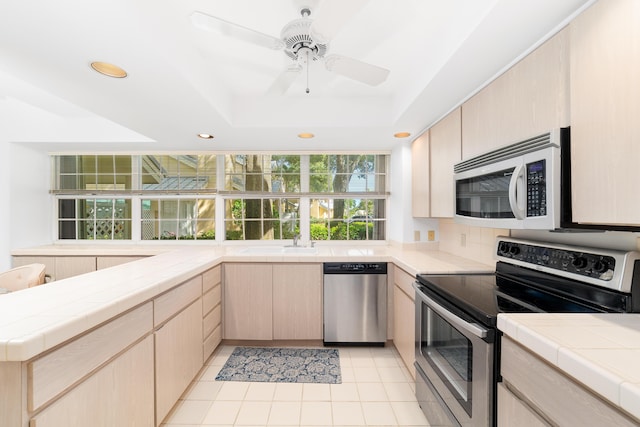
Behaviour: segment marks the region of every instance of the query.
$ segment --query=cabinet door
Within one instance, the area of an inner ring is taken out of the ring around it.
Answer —
[[[454,217],[454,189],[453,168],[455,164],[461,160],[461,108],[457,108],[430,129],[430,179],[431,217]]]
[[[72,256],[65,257],[55,257],[55,271],[56,273],[55,280],[59,280],[91,272],[96,271],[96,257]]]
[[[640,225],[640,199],[637,195],[637,169],[640,162],[640,121],[640,34],[640,3],[636,0],[598,1],[571,22],[571,136],[573,220],[579,223],[633,225]]]
[[[35,263],[45,264],[45,274],[49,276],[48,281],[52,281],[56,279],[55,262],[55,257],[49,256],[14,256],[12,260],[12,266],[17,267]]]
[[[145,258],[144,256],[101,256],[97,258],[96,263],[96,267],[98,270],[115,266]]]
[[[312,339],[322,339],[322,266],[318,264],[274,264],[273,269],[273,338],[289,340]]]
[[[533,411],[521,400],[507,389],[503,383],[498,383],[497,398],[497,423],[498,427],[508,427],[516,425],[520,427],[548,427],[551,425],[544,421],[540,416]]]
[[[155,331],[155,363],[156,417],[157,425],[164,419],[203,365],[202,311],[202,301],[199,299]]]
[[[407,368],[415,379],[415,370],[414,366],[415,356],[415,308],[414,301],[396,285],[394,288],[394,344]]]
[[[153,337],[149,336],[124,353],[32,418],[30,427],[77,427],[94,426],[98,427],[131,426],[150,427],[154,426]]]
[[[462,105],[462,158],[466,159],[496,148],[523,140],[569,124],[569,70],[568,31],[565,29],[550,39]]]
[[[411,196],[412,198],[412,217],[430,217],[430,208],[429,204],[430,200],[429,165],[429,130],[412,142],[411,149],[411,166],[412,188]]]
[[[273,339],[272,328],[272,309],[273,303],[272,266],[267,264],[225,264],[224,269],[223,327],[225,339],[252,340],[269,340]]]

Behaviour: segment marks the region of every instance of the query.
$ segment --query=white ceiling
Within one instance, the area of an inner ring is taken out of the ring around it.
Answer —
[[[279,38],[283,25],[299,17],[300,4],[319,4],[311,11],[322,9],[322,0],[116,0],[104,1],[68,0],[20,0],[0,3],[0,141],[22,142],[47,151],[286,150],[389,150],[399,143],[392,135],[398,130],[419,133],[556,30],[590,0],[370,0],[331,41],[329,51],[390,69],[389,79],[375,88],[328,72],[321,63],[313,63],[309,71],[309,94],[305,94],[305,73],[283,96],[266,96],[267,89],[290,61],[284,54],[193,27],[188,16],[197,10]],[[125,79],[113,79],[94,72],[89,65],[93,60],[118,64],[130,73]],[[216,139],[204,141],[195,137],[200,131],[214,134]],[[313,140],[301,140],[295,136],[302,131],[316,134]]]

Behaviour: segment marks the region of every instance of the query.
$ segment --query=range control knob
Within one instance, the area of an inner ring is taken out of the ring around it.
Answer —
[[[607,261],[601,260],[599,260],[594,263],[592,267],[593,271],[597,272],[598,273],[602,273],[608,270],[609,269],[609,265]]]
[[[520,252],[520,247],[517,245],[512,245],[509,249],[509,253],[514,256],[519,254]]]
[[[506,255],[509,250],[509,244],[506,242],[502,241],[499,243],[498,250],[498,254],[501,255]]]
[[[588,262],[586,258],[582,256],[577,256],[572,260],[572,264],[575,268],[580,269],[584,268],[586,267]]]

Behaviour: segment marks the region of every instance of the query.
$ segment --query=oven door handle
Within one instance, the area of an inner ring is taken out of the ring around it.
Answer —
[[[464,320],[452,313],[422,292],[418,287],[416,281],[412,285],[416,292],[416,296],[420,298],[426,305],[439,315],[448,321],[453,325],[472,334],[477,337],[483,339],[487,337],[487,330],[476,323],[471,323]]]

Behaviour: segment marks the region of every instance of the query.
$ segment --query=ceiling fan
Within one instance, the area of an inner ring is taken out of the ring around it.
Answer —
[[[277,78],[267,93],[273,95],[284,94],[307,66],[307,93],[309,93],[308,82],[308,67],[311,61],[323,60],[327,70],[351,79],[373,86],[379,85],[386,80],[390,70],[345,56],[334,54],[327,55],[329,43],[349,19],[354,16],[369,0],[324,0],[315,15],[314,19],[310,18],[311,8],[303,5],[300,10],[301,18],[295,19],[286,24],[281,31],[280,39],[240,25],[197,11],[192,13],[191,20],[194,26],[202,30],[214,32],[270,49],[283,51],[293,61]]]

